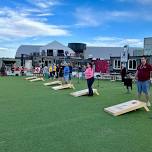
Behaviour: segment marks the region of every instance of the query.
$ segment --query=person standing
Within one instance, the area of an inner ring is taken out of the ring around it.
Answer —
[[[72,79],[72,74],[73,68],[71,62],[69,65],[69,76],[70,84]]]
[[[57,63],[56,68],[56,77],[58,80],[59,76],[59,65]]]
[[[53,76],[54,80],[56,77],[56,64],[53,64],[52,68]]]
[[[50,78],[52,78],[52,66],[51,64],[49,68]]]
[[[144,93],[146,98],[146,102],[147,106],[151,106],[151,104],[149,100],[149,95],[150,97],[149,93],[150,87],[150,74],[152,70],[152,66],[149,64],[147,62],[146,58],[143,56],[141,59],[141,64],[137,67],[137,71],[136,72],[135,77],[137,81],[138,97],[139,101],[140,100],[142,92]]]
[[[69,74],[70,70],[68,64],[66,62],[64,69],[64,80],[67,85],[69,81]]]
[[[89,94],[88,92],[88,96],[93,96],[93,91],[92,86],[94,82],[94,72],[92,63],[88,63],[87,66],[86,71],[83,73],[85,73],[85,77],[87,81],[88,88]]]
[[[125,79],[127,72],[126,68],[124,64],[122,64],[121,69],[121,76],[122,82],[125,82]]]
[[[43,69],[43,76],[46,78],[44,79],[48,79],[49,75],[49,69],[46,64],[45,67]]]

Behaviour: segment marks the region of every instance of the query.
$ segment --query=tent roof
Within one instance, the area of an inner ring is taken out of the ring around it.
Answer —
[[[54,41],[46,45],[41,47],[40,49],[41,51],[44,50],[48,49],[57,50],[61,50],[68,51],[72,53],[74,53],[74,51],[70,48],[62,44],[57,41]]]

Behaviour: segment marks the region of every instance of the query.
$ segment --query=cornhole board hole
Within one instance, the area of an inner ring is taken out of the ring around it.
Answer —
[[[45,86],[57,85],[61,85],[63,83],[60,81],[56,81],[52,82],[44,83]]]
[[[38,78],[30,80],[30,82],[43,81],[45,80],[42,78]]]
[[[26,80],[30,80],[38,78],[35,76],[31,77],[28,77],[24,79]]]
[[[88,89],[84,89],[84,90],[77,91],[69,94],[73,95],[71,96],[78,97],[83,96],[88,94]],[[99,95],[98,91],[96,90],[98,89],[93,89],[93,93],[97,95]]]
[[[117,116],[133,111],[138,109],[143,108],[147,111],[149,111],[148,107],[147,107],[145,102],[143,102],[136,100],[133,100],[126,102],[116,105],[106,108],[104,108],[104,111],[109,113],[113,115],[113,116]]]
[[[75,89],[73,84],[65,84],[63,85],[52,87],[52,89],[56,90],[69,89]]]

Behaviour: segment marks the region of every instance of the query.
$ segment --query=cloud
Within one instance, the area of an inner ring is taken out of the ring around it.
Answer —
[[[59,2],[62,0],[25,0],[25,3],[13,0],[12,2],[12,6],[7,4],[3,6],[0,6],[0,46],[1,44],[0,53],[0,57],[14,57],[17,47],[22,44],[33,43],[33,39],[35,39],[40,38],[38,43],[41,43],[43,40],[48,39],[48,42],[51,37],[68,36],[70,35],[70,31],[67,29],[70,27],[63,25],[59,25],[51,24],[50,17],[51,16],[55,15],[53,12],[53,7],[62,3]]]
[[[1,59],[3,57],[14,57],[15,53],[14,54],[15,50],[16,49],[9,47],[11,48],[4,47],[0,47],[0,55]]]
[[[74,14],[76,18],[76,26],[82,27],[86,26],[90,27],[94,27],[99,26],[107,22],[112,21],[117,21],[115,22],[122,21],[126,21],[127,18],[128,20],[134,17],[135,17],[136,14],[133,12],[127,11],[111,10],[110,11],[108,10],[98,11],[94,9],[90,8],[80,7],[78,8],[77,8]]]
[[[0,47],[0,52],[6,51],[10,50],[8,48]]]
[[[42,17],[49,16],[53,16],[55,14],[51,13],[41,13],[36,16]]]
[[[69,35],[69,31],[68,31],[62,27],[61,27],[57,25],[52,25],[48,23],[44,22],[42,22],[42,20],[38,18],[32,18],[28,16],[30,15],[25,12],[16,11],[9,8],[1,8],[0,14],[1,12],[0,19],[0,35],[4,37],[18,37],[22,38],[38,36],[65,36]]]
[[[56,5],[59,5],[60,4],[59,0],[26,0],[33,5],[34,5],[40,8],[46,9]]]
[[[122,2],[126,2],[137,3],[141,4],[146,5],[152,4],[152,0],[133,0],[135,1],[131,0],[118,0],[116,1]]]
[[[96,26],[100,25],[100,22],[98,20],[98,18],[97,18],[95,13],[92,9],[88,8],[77,8],[75,14],[75,18],[76,16],[77,21],[76,25],[79,26]]]
[[[132,10],[98,10],[91,8],[84,7],[80,7],[78,8],[77,8],[74,14],[74,15],[76,19],[76,24],[74,24],[78,27],[95,27],[103,25],[107,23],[114,22],[138,22],[139,20],[141,21],[152,22],[152,9],[145,9],[139,8]],[[148,1],[144,1],[143,3],[149,2],[150,4],[150,1],[152,2],[152,0],[146,0]],[[121,0],[124,1],[129,1],[127,0]],[[141,0],[137,0],[139,1]]]
[[[152,0],[138,0],[136,1],[142,4],[152,4]]]
[[[98,36],[100,37],[95,37],[92,41],[88,42],[84,42],[88,45],[91,46],[95,46],[110,47],[123,47],[124,45],[128,45],[132,47],[143,47],[143,40],[139,39],[127,38],[111,37],[106,37]]]

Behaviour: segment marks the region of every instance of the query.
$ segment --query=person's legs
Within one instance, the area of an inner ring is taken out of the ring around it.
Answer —
[[[92,86],[94,82],[94,78],[91,78],[90,81],[90,95],[93,96],[93,91]]]
[[[141,98],[142,88],[142,82],[141,81],[137,81],[137,85],[138,95],[138,100],[142,99]]]
[[[91,83],[90,79],[87,79],[88,91],[88,96],[91,96],[91,84],[90,81]]]
[[[50,78],[52,78],[52,72],[50,72]]]
[[[53,71],[53,77],[54,81],[56,77],[56,73],[57,72]]]
[[[73,74],[69,73],[69,80],[71,84],[72,75]]]
[[[64,78],[66,84],[70,83],[69,82],[69,75],[65,75]]]
[[[56,77],[58,80],[59,76],[59,72],[57,72],[57,75]]]
[[[127,84],[126,89],[127,87],[127,93],[129,93],[129,86]]]

